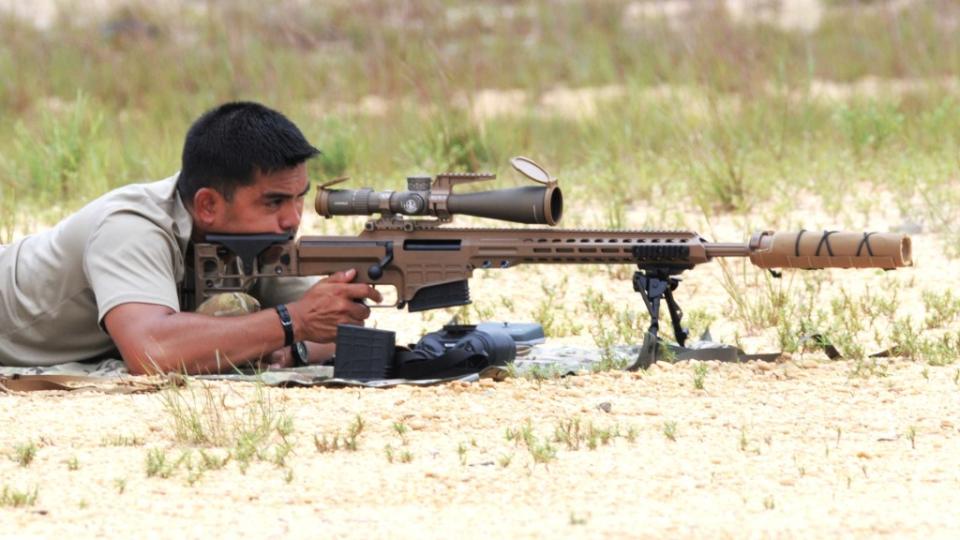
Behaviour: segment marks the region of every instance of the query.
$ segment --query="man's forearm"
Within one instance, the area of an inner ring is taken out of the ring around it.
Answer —
[[[216,373],[223,372],[259,359],[268,359],[272,352],[284,346],[284,332],[275,310],[266,310],[254,314],[225,318],[212,317],[193,313],[172,313],[155,321],[146,333],[146,341],[132,352],[133,359],[124,352],[124,359],[131,373],[183,371],[187,373]]]
[[[192,373],[219,372],[260,359],[270,361],[271,354],[287,345],[285,330],[276,311],[266,310],[251,314],[222,318],[193,313],[181,313],[162,305],[131,302],[114,307],[104,315],[103,324],[119,350],[131,374],[177,371]],[[327,343],[335,340],[338,326],[342,324],[362,325],[371,309],[357,300],[382,301],[382,296],[369,285],[350,283],[356,271],[337,273],[317,283],[300,300],[287,304],[294,335],[292,341],[305,340]]]

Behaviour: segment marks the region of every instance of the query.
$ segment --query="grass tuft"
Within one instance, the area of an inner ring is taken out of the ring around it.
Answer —
[[[35,487],[32,491],[22,491],[5,485],[0,493],[0,507],[10,507],[15,508],[27,506],[33,506],[36,502],[38,494],[38,488]]]
[[[36,444],[32,441],[14,446],[14,460],[22,467],[26,467],[32,463],[36,456],[38,448]]]

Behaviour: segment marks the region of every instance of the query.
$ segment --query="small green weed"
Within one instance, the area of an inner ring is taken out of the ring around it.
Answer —
[[[366,425],[365,421],[361,415],[357,414],[354,419],[346,428],[346,435],[342,435],[339,430],[329,434],[318,435],[314,434],[313,439],[314,445],[318,453],[328,453],[340,450],[356,451],[359,445],[360,437],[364,430]],[[394,424],[394,429],[397,430],[397,424]],[[405,432],[406,427],[402,428]]]
[[[409,430],[408,426],[402,422],[393,422],[393,428],[394,432],[399,436],[401,440],[404,445],[408,444],[407,434]]]
[[[147,477],[152,477],[169,478],[172,474],[174,470],[174,464],[168,461],[167,456],[165,451],[159,448],[154,448],[148,451],[146,461],[146,473]]]
[[[566,420],[561,420],[554,429],[554,441],[565,444],[568,450],[578,450],[582,439],[580,420],[579,418],[573,418]]]
[[[335,433],[329,437],[325,434],[321,436],[314,434],[313,439],[316,450],[320,453],[327,453],[336,451],[341,448],[340,439],[340,433]]]
[[[144,444],[144,440],[140,437],[129,435],[112,435],[104,438],[101,443],[102,446],[131,447],[141,446]]]
[[[708,368],[707,363],[699,362],[694,365],[693,371],[694,373],[693,384],[695,389],[699,390],[703,390],[707,373],[708,373]]]
[[[287,458],[293,452],[293,445],[288,441],[284,440],[273,446],[274,453],[270,461],[278,467],[285,467]]]
[[[201,460],[201,464],[204,469],[211,470],[218,470],[223,468],[230,459],[230,455],[220,456],[212,452],[208,452],[202,449],[199,452]]]
[[[384,453],[388,463],[393,463],[395,458],[394,449],[390,444],[386,444],[384,448]]]
[[[21,491],[5,485],[0,493],[0,507],[12,507],[14,508],[28,506],[33,506],[36,502],[38,494],[38,488],[36,487],[31,491]]]
[[[663,425],[663,433],[666,438],[671,441],[676,441],[677,433],[677,423],[674,421],[666,421]]]
[[[505,431],[505,439],[509,442],[513,442],[518,446],[522,444],[528,447],[535,441],[535,437],[533,433],[533,428],[531,420],[527,419],[521,427],[513,429],[508,427]]]
[[[925,308],[926,315],[925,322],[926,328],[931,329],[944,327],[955,321],[960,315],[960,298],[955,297],[950,289],[947,289],[941,293],[931,291],[922,291],[922,298]]]
[[[358,440],[365,427],[365,422],[361,416],[357,414],[353,422],[348,427],[347,434],[344,440],[344,444],[345,448],[351,451],[356,451],[358,447]]]
[[[539,463],[545,465],[556,459],[557,455],[556,450],[549,442],[545,441],[527,448],[535,464]]]
[[[31,464],[35,458],[38,450],[37,446],[33,441],[16,445],[14,448],[14,459],[21,467],[25,467]]]

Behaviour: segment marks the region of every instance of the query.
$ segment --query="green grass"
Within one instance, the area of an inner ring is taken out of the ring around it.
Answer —
[[[808,37],[763,25],[739,25],[718,8],[702,7],[679,27],[656,20],[625,20],[626,0],[601,3],[574,1],[559,10],[542,1],[490,6],[461,2],[413,2],[407,10],[382,0],[307,8],[291,7],[265,18],[252,1],[206,6],[210,16],[188,9],[174,17],[144,6],[86,24],[65,17],[43,32],[10,17],[0,19],[5,42],[0,71],[16,72],[16,84],[0,84],[0,111],[11,125],[0,137],[0,239],[9,242],[14,232],[54,221],[103,191],[133,181],[163,177],[176,171],[182,137],[192,118],[220,101],[242,98],[262,100],[288,113],[325,152],[311,170],[317,180],[347,174],[379,187],[399,188],[405,173],[420,171],[504,169],[508,156],[521,153],[537,157],[566,182],[571,199],[608,208],[596,225],[638,226],[624,221],[622,209],[642,201],[666,208],[677,206],[676,197],[693,201],[709,212],[747,212],[757,204],[806,192],[820,196],[830,211],[840,214],[845,203],[837,196],[838,179],[863,179],[910,196],[947,190],[955,168],[960,124],[960,106],[952,91],[936,82],[956,73],[960,37],[937,22],[960,9],[949,2],[918,3],[891,19],[841,6],[829,9],[820,28]],[[834,102],[814,99],[821,80],[844,85],[866,77],[928,80],[929,85],[888,93],[854,95]],[[570,115],[554,104],[558,85],[572,88],[612,86],[623,90],[596,102],[595,115]],[[508,115],[478,119],[469,112],[481,90],[523,91],[525,101]],[[105,35],[102,23],[130,16],[155,28],[153,32]],[[907,208],[941,227],[951,227],[953,211]]]
[[[159,393],[159,399],[168,422],[173,441],[184,448],[179,458],[171,463],[163,450],[155,448],[148,450],[146,468],[148,476],[168,477],[181,466],[188,472],[188,481],[192,484],[205,470],[222,468],[228,461],[235,461],[243,473],[252,461],[269,461],[282,468],[293,447],[289,438],[294,432],[293,418],[280,405],[273,401],[266,386],[261,383],[255,384],[250,396],[225,387],[221,391],[211,384],[186,378],[184,385],[167,387]],[[200,462],[198,466],[193,465],[193,450],[200,447]],[[212,448],[226,449],[226,455],[222,456]],[[228,405],[231,398],[237,401]],[[203,448],[211,449],[208,454]]]
[[[31,464],[36,456],[38,448],[34,442],[30,441],[30,442],[15,445],[13,455],[13,459],[22,467],[26,467]]]
[[[360,437],[366,426],[366,422],[359,413],[350,424],[345,429],[346,434],[344,435],[338,430],[330,434],[314,434],[313,439],[316,451],[320,453],[327,453],[341,450],[354,451],[358,451]],[[401,437],[405,445],[406,443],[405,433],[407,429],[405,425],[401,423],[393,423],[394,429]],[[398,426],[404,426],[399,429]]]
[[[115,446],[119,447],[128,446],[143,446],[144,442],[143,438],[137,436],[117,434],[116,435],[106,436],[101,440],[101,446]]]
[[[667,421],[663,423],[663,433],[666,438],[671,441],[675,442],[677,437],[677,425],[675,421]]]
[[[699,362],[694,365],[693,370],[694,375],[693,378],[693,385],[696,390],[705,390],[705,380],[709,370],[708,365],[702,362]]]
[[[22,491],[5,485],[0,493],[0,507],[12,507],[14,508],[28,506],[33,506],[36,502],[38,491],[36,487],[31,491]]]
[[[166,452],[159,448],[153,448],[147,453],[146,464],[146,473],[147,477],[153,477],[168,478],[173,472],[174,468],[173,463],[168,460]]]

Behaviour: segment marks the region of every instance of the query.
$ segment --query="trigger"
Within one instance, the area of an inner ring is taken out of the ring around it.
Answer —
[[[369,279],[375,281],[380,279],[383,275],[383,269],[393,261],[393,242],[387,242],[385,246],[385,256],[379,261],[368,268],[367,273]]]

